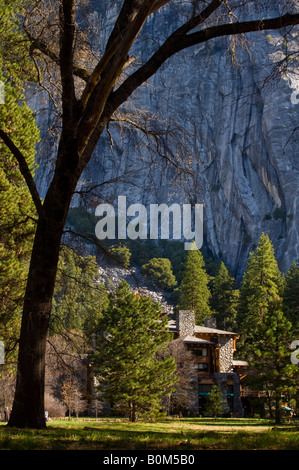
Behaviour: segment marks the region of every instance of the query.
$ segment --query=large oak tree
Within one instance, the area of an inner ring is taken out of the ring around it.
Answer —
[[[231,2],[227,0],[207,0],[179,3],[172,0],[123,0],[117,17],[100,59],[91,69],[79,61],[76,48],[79,43],[81,22],[77,22],[77,2],[73,0],[40,0],[28,9],[32,18],[36,13],[35,27],[30,27],[30,21],[25,25],[28,39],[31,43],[31,54],[38,53],[47,58],[47,66],[56,66],[58,70],[61,110],[61,129],[53,176],[43,202],[41,201],[22,152],[22,148],[18,148],[10,137],[9,128],[1,123],[0,136],[18,161],[31,193],[38,216],[24,303],[19,348],[18,371],[15,397],[9,425],[13,426],[41,428],[45,426],[44,413],[44,358],[60,245],[70,202],[80,177],[92,157],[96,145],[116,112],[140,86],[156,73],[161,66],[175,54],[185,49],[212,39],[230,35],[238,35],[254,31],[270,30],[291,27],[299,23],[299,14],[294,2],[286,2],[287,6],[281,16],[271,17],[267,14],[268,1],[252,1],[251,15],[255,12],[256,17],[247,21],[238,20],[238,14],[247,2]],[[130,52],[141,30],[151,15],[162,14],[166,16],[175,8],[184,9],[187,4],[185,22],[163,41],[157,36],[157,49],[145,62],[137,65],[130,74],[126,66],[130,63]],[[59,38],[57,46],[53,46],[53,35],[58,31]],[[53,9],[47,13],[48,6]]]

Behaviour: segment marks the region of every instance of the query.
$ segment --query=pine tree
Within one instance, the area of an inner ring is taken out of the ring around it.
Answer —
[[[202,324],[207,317],[211,316],[211,311],[209,303],[211,295],[209,284],[210,279],[206,271],[203,256],[200,250],[190,250],[188,253],[183,272],[181,285],[180,286],[180,295],[178,307],[182,309],[195,311],[195,319],[197,324]]]
[[[283,298],[283,304],[286,309],[286,313],[287,317],[291,322],[297,330],[299,327],[299,265],[294,260],[285,277],[285,284]]]
[[[120,243],[120,244],[116,246],[112,246],[109,250],[109,254],[111,255],[110,261],[115,264],[122,267],[127,268],[130,266],[131,253],[128,247],[127,246]]]
[[[156,286],[162,289],[170,290],[176,286],[177,282],[172,270],[172,266],[170,260],[167,258],[153,258],[147,263],[142,266],[142,271],[145,275],[149,277],[151,283]]]
[[[254,373],[251,383],[256,389],[268,392],[270,409],[274,406],[275,421],[278,425],[281,421],[281,416],[282,404],[287,404],[296,392],[296,383],[298,379],[298,366],[291,363],[291,352],[290,345],[294,336],[292,325],[286,318],[279,305],[277,306],[272,305],[264,316],[263,322],[259,324],[258,333],[258,340],[255,345],[253,357],[251,363]]]
[[[160,322],[161,312],[160,307],[152,302],[149,298],[140,296],[131,292],[127,283],[123,281],[116,291],[116,297],[111,302],[110,308],[105,312],[99,325],[100,329],[99,341],[94,360],[95,369],[98,378],[100,391],[104,393],[106,400],[119,407],[128,415],[131,421],[136,421],[139,413],[158,411],[160,406],[161,396],[172,393],[172,387],[176,380],[174,375],[176,366],[173,358],[169,356],[162,360],[158,360],[156,356],[166,345],[170,338],[166,329],[166,320],[165,316]]]
[[[251,253],[240,291],[240,297],[237,320],[240,337],[238,349],[244,357],[244,353],[250,354],[255,342],[257,338],[257,329],[262,322],[270,307],[274,304],[278,304],[281,300],[283,285],[283,280],[276,261],[273,247],[268,235],[262,234],[260,238],[258,246],[253,254]]]
[[[211,391],[207,396],[207,400],[206,404],[205,411],[207,414],[212,416],[215,418],[219,415],[223,414],[225,410],[225,405],[222,391],[221,390],[217,385],[213,385],[211,389]]]
[[[235,281],[232,275],[231,275],[223,262],[221,262],[217,275],[214,278],[212,282],[212,295],[210,303],[212,311],[217,320],[217,327],[221,329],[232,331],[236,328],[236,320],[238,300],[239,291],[236,288]]]
[[[19,335],[20,317],[30,256],[35,228],[36,211],[18,163],[4,144],[0,139],[0,205],[1,209],[0,230],[0,333],[5,341],[8,352],[15,345]],[[39,138],[39,133],[31,111],[25,102],[24,93],[24,81],[32,79],[33,75],[33,69],[28,60],[28,46],[23,35],[19,30],[17,17],[23,12],[22,1],[0,1],[0,80],[4,85],[4,104],[0,104],[0,128],[7,132],[17,147],[21,148],[32,176],[34,172],[34,164],[35,148]]]

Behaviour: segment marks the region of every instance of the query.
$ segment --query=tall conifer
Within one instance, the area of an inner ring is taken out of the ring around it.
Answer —
[[[233,331],[236,327],[236,321],[238,297],[239,292],[236,288],[235,281],[232,275],[231,275],[223,262],[221,262],[217,275],[214,278],[212,284],[212,295],[210,304],[217,321],[217,328]]]
[[[280,304],[283,287],[283,280],[276,261],[273,247],[268,235],[263,233],[260,238],[258,246],[253,254],[251,253],[240,291],[240,299],[238,311],[238,331],[240,334],[239,347],[244,357],[244,352],[250,353],[254,344],[257,339],[257,329],[272,306]]]
[[[285,277],[285,285],[283,299],[283,304],[286,309],[286,313],[287,317],[292,323],[295,328],[299,329],[299,265],[294,260]]]
[[[127,283],[123,280],[116,292],[116,298],[112,300],[110,305],[99,324],[100,332],[98,339],[98,346],[94,361],[100,389],[104,394],[105,399],[121,408],[132,422],[137,421],[138,414],[147,413],[159,410],[162,395],[168,395],[173,391],[172,387],[177,380],[174,375],[176,367],[173,357],[169,356],[164,359],[158,360],[156,354],[166,346],[170,338],[166,328],[167,317],[161,317],[161,309],[147,297],[143,297],[131,292]]]
[[[253,376],[249,377],[253,386],[258,390],[262,390],[267,392],[269,408],[273,417],[274,415],[276,424],[280,424],[282,416],[282,405],[288,405],[292,398],[296,397],[296,383],[298,383],[298,366],[291,363],[291,351],[290,346],[294,337],[292,324],[286,318],[279,305],[272,305],[268,310],[265,315],[257,330],[257,334],[258,340],[255,345],[251,362],[254,372]]]
[[[200,250],[195,249],[189,251],[187,257],[184,267],[180,289],[179,308],[185,310],[193,310],[195,313],[195,319],[197,324],[203,324],[204,320],[211,315],[211,311],[209,303],[211,295],[209,284],[210,279],[206,271],[203,256]]]

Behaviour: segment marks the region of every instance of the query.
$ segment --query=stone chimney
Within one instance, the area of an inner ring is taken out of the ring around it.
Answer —
[[[179,334],[181,336],[192,335],[194,334],[195,322],[195,315],[194,311],[188,310],[179,310],[177,319]]]
[[[214,328],[216,329],[217,327],[216,318],[215,318],[209,317],[211,318],[206,318],[204,324],[204,326],[210,328]]]

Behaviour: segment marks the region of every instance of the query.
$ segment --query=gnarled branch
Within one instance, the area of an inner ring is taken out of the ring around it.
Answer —
[[[0,137],[19,163],[19,167],[22,174],[25,180],[31,195],[37,211],[38,215],[41,216],[43,209],[42,203],[32,175],[29,168],[26,160],[24,156],[11,139],[6,132],[0,129]]]

